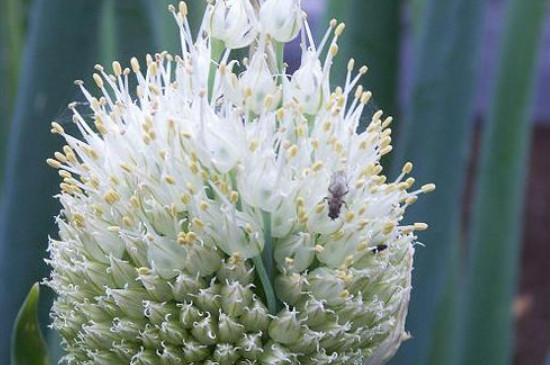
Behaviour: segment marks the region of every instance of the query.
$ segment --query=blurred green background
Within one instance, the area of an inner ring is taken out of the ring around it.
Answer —
[[[550,341],[550,47],[548,1],[535,0],[302,0],[315,31],[323,29],[331,17],[346,21],[346,30],[332,77],[335,82],[341,81],[349,56],[371,68],[363,84],[374,93],[374,105],[397,117],[394,128],[395,152],[383,163],[390,178],[405,161],[412,160],[421,183],[434,181],[439,189],[412,207],[406,220],[427,222],[431,228],[419,236],[426,247],[417,247],[412,296],[407,326],[414,338],[404,344],[391,364],[543,364]],[[60,147],[60,140],[49,134],[49,123],[55,119],[70,128],[70,116],[65,105],[80,98],[71,81],[78,79],[89,80],[95,63],[109,64],[115,59],[127,64],[130,58],[164,50],[178,52],[177,28],[166,10],[169,0],[1,0],[0,5],[0,314],[0,362],[8,363],[11,329],[18,309],[32,284],[48,275],[45,259],[48,235],[55,235],[54,218],[60,208],[53,196],[58,189],[58,175],[43,162]],[[202,0],[188,0],[196,29],[205,4]],[[40,305],[41,324],[46,327],[51,294],[45,290]],[[45,328],[52,357],[58,356],[58,339]],[[289,46],[285,54],[291,70],[296,67],[296,47]]]

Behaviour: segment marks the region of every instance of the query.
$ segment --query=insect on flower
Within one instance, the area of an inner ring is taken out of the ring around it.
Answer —
[[[332,175],[330,184],[328,190],[330,195],[325,198],[328,202],[329,207],[329,211],[328,216],[333,220],[339,217],[342,205],[346,205],[344,198],[349,192],[348,186],[345,174],[343,171],[338,171]]]

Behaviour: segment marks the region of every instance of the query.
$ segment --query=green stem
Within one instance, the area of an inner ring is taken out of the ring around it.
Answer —
[[[273,240],[271,230],[271,213],[263,211],[262,214],[264,226],[264,247],[261,256],[259,255],[253,258],[257,272],[262,283],[269,311],[271,315],[276,315],[280,307],[274,292],[273,286],[274,280]]]
[[[211,60],[209,73],[208,84],[208,95],[209,99],[212,97],[216,72],[220,58],[224,50],[224,44],[221,40],[211,39]]]
[[[282,42],[274,42],[274,47],[276,59],[277,68],[280,73],[282,74],[283,70],[284,58],[284,43]],[[282,75],[280,79],[282,80]]]

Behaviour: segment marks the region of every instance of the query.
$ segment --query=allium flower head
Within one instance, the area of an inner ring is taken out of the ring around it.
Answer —
[[[59,294],[52,309],[53,327],[62,335],[68,364],[381,364],[391,357],[406,337],[404,327],[409,299],[415,236],[413,231],[426,229],[426,224],[400,225],[406,207],[415,202],[419,193],[434,190],[432,183],[410,191],[415,179],[405,177],[413,167],[407,162],[397,179],[389,183],[381,173],[380,158],[391,151],[391,119],[376,111],[366,130],[357,134],[364,107],[372,95],[358,84],[367,67],[355,71],[354,62],[350,60],[345,85],[333,89],[329,82],[330,69],[344,25],[333,21],[319,46],[314,43],[298,1],[263,1],[218,0],[209,4],[197,39],[191,37],[185,4],[171,9],[182,35],[182,54],[174,57],[166,52],[147,57],[145,67],[133,58],[128,69],[114,61],[111,74],[99,65],[93,77],[99,93],[89,92],[80,80],[76,82],[89,104],[94,120],[88,120],[75,104],[70,104],[80,136],[71,136],[56,122],[51,129],[62,136],[68,144],[47,163],[58,169],[63,180],[58,198],[64,208],[57,219],[59,238],[49,240],[51,278],[46,282]],[[300,31],[303,63],[293,76],[287,75],[275,42],[291,40]],[[231,60],[231,48],[250,46],[250,59],[239,62]],[[226,48],[218,55],[215,43],[223,42]]]

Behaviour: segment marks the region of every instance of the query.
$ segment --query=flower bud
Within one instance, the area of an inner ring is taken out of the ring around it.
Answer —
[[[303,109],[304,113],[312,115],[316,114],[320,109],[326,96],[325,83],[326,82],[321,65],[316,55],[309,51],[303,55],[302,64],[298,70],[294,74],[291,81],[287,83],[283,94],[288,95],[287,100],[295,99]]]
[[[252,299],[252,293],[249,287],[242,286],[239,282],[229,282],[221,288],[221,305],[223,310],[230,315],[235,316],[240,316],[245,311],[245,307],[247,307]]]
[[[218,330],[219,338],[221,342],[230,343],[235,343],[240,340],[241,336],[245,333],[245,329],[243,325],[239,323],[234,319],[235,317],[226,314],[220,311],[218,319]]]
[[[235,0],[217,0],[214,5],[209,6],[207,10],[207,16],[206,29],[211,37],[223,41],[226,47],[232,49],[246,47],[254,40],[257,34],[257,21],[255,12],[249,1]]]
[[[294,305],[301,297],[304,293],[304,287],[308,284],[304,277],[297,273],[293,273],[286,275],[278,275],[275,281],[275,292],[282,302],[290,305]]]
[[[289,344],[295,342],[298,338],[300,334],[300,321],[295,310],[289,311],[288,305],[283,311],[276,316],[271,322],[268,329],[268,332],[271,338],[276,341],[283,344]]]
[[[263,52],[258,51],[254,55],[246,71],[243,72],[239,80],[239,89],[240,97],[247,110],[252,112],[258,115],[263,109],[271,110],[275,108],[278,104],[280,96],[280,92],[273,74],[270,71]],[[266,100],[267,96],[273,98],[270,105],[266,105]]]
[[[240,322],[244,325],[248,332],[256,332],[265,331],[269,322],[268,312],[266,307],[261,302],[257,300],[253,300],[252,305],[245,308],[243,313],[240,318]]]
[[[327,268],[318,268],[309,273],[307,280],[310,284],[310,290],[315,297],[319,299],[324,300],[330,305],[337,305],[342,304],[345,300],[345,282],[339,277],[337,275],[335,271]]]
[[[268,0],[263,3],[260,12],[260,21],[262,26],[262,30],[270,35],[274,39],[279,42],[289,42],[296,37],[301,27],[302,18],[302,12],[299,5],[299,0]]]

